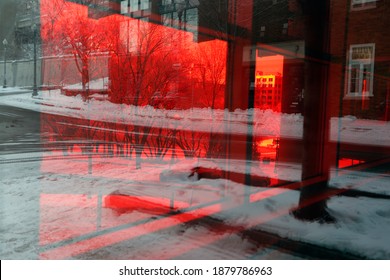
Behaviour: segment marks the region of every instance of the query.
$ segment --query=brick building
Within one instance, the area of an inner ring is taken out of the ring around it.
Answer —
[[[273,74],[264,74],[259,71],[256,75],[256,81],[255,104],[255,108],[266,109],[271,109],[275,111],[280,111],[280,107],[282,95],[282,90],[283,78],[281,73]]]
[[[389,67],[390,43],[388,39],[388,32],[390,8],[386,1],[360,0],[345,0],[343,1],[331,1],[330,40],[330,52],[332,59],[329,74],[329,91],[332,96],[331,102],[332,110],[332,115],[353,115],[359,118],[383,120],[390,121],[389,108],[390,93],[389,74]]]

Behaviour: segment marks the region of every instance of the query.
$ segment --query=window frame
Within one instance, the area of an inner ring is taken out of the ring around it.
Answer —
[[[376,8],[376,2],[380,0],[351,0],[351,10],[354,11],[364,10],[369,9]]]
[[[346,71],[347,79],[347,86],[346,91],[345,98],[350,99],[355,99],[353,98],[359,99],[364,98],[366,99],[374,96],[373,92],[374,74],[375,50],[375,43],[370,43],[368,44],[351,44],[349,50],[347,57],[347,67]],[[372,50],[370,59],[360,58],[354,58],[352,57],[354,49],[363,48],[366,47],[370,47]],[[351,88],[352,70],[355,66],[359,66],[355,68],[358,69],[358,83],[357,88],[358,86],[358,91],[351,92]],[[366,65],[369,65],[368,73],[370,74],[369,81],[369,89],[363,92],[363,80],[365,72],[364,70]]]

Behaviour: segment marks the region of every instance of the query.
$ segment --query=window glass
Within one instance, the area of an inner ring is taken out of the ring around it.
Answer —
[[[347,96],[367,96],[373,94],[372,89],[372,80],[374,77],[373,73],[374,67],[374,45],[364,45],[362,46],[351,46],[350,57],[350,68],[349,73],[350,87]]]
[[[389,200],[390,136],[389,50],[388,29],[389,1],[357,0],[312,1],[308,0],[125,0],[86,1],[82,0],[1,0],[0,5],[0,156],[1,175],[0,240],[7,247],[0,255],[3,259],[211,259],[255,259],[336,258],[387,259],[390,255]],[[300,249],[302,243],[324,248],[322,256],[315,250]]]
[[[121,14],[125,14],[128,13],[129,8],[128,5],[128,0],[124,0],[126,1],[121,1]]]

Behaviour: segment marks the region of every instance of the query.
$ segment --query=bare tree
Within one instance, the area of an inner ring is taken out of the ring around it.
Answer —
[[[202,145],[207,133],[205,132],[197,131],[193,129],[189,129],[191,130],[183,130],[179,131],[176,135],[176,143],[178,147],[182,150],[185,157],[188,158],[201,157]]]
[[[109,50],[111,54],[111,101],[116,103],[134,105],[131,109],[133,114],[138,115],[139,107],[150,104],[154,93],[159,92],[166,94],[169,90],[177,72],[173,66],[175,61],[175,53],[177,49],[173,48],[169,31],[166,27],[139,20],[119,18],[115,21],[110,22],[117,28],[110,28],[111,32],[109,41],[110,45]],[[136,168],[141,168],[141,156],[147,144],[153,143],[148,141],[148,137],[153,128],[154,120],[150,119],[149,123],[142,126],[134,125],[134,127],[132,139],[136,155]],[[155,142],[159,139],[155,139],[154,144],[163,145],[162,150],[154,151],[158,154],[165,154],[165,149],[170,145],[170,141],[163,141]]]
[[[223,108],[223,103],[222,101],[224,96],[226,73],[226,43],[219,40],[215,40],[207,42],[201,43],[195,46],[193,53],[193,63],[191,66],[191,79],[195,80],[194,85],[199,84],[201,89],[197,95],[199,99],[200,105],[214,109],[219,108],[219,109]]]
[[[140,20],[118,18],[116,21],[111,23],[116,25],[116,28],[111,28],[110,49],[112,60],[112,102],[119,103],[132,104],[136,106],[148,105],[152,96],[155,91],[166,91],[167,86],[174,76],[175,71],[172,65],[174,61],[174,50],[170,45],[169,38],[166,33],[165,27]]]
[[[63,0],[41,0],[41,15],[42,13],[41,22],[41,34],[42,38],[45,42],[44,50],[44,55],[59,55],[63,53],[63,49],[56,39],[56,33],[60,31],[58,21],[63,17],[66,10],[67,3]]]
[[[89,93],[88,88],[91,73],[90,62],[96,54],[100,52],[105,44],[103,35],[104,28],[98,22],[88,18],[87,13],[87,8],[82,6],[78,5],[62,0],[56,0],[52,1],[44,1],[42,4],[42,9],[45,13],[43,25],[43,34],[46,45],[49,54],[68,54],[73,55],[76,67],[81,76],[82,90],[83,99],[86,100]]]

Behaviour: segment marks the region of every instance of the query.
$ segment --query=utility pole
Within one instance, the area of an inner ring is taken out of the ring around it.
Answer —
[[[36,2],[36,0],[32,0],[30,1],[31,7],[31,28],[33,32],[33,90],[32,97],[34,97],[38,96],[37,81],[37,30],[38,28],[36,24],[37,10],[39,3]]]
[[[35,23],[34,23],[32,27],[33,31],[33,37],[34,43],[33,41],[34,49],[34,55],[33,78],[33,90],[32,97],[34,97],[38,95],[37,86],[37,46],[36,42],[37,32],[37,27]]]
[[[4,39],[2,43],[3,43],[4,49],[4,73],[3,88],[6,88],[7,87],[6,83],[7,85],[6,76],[6,54],[8,42],[7,39]]]

